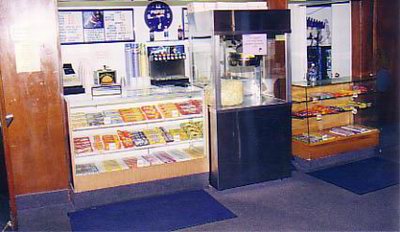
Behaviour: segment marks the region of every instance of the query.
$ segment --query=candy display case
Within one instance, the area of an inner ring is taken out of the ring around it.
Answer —
[[[148,89],[134,90],[125,93],[119,97],[105,97],[93,98],[87,95],[83,96],[65,96],[68,115],[69,136],[74,191],[79,192],[124,185],[191,175],[208,172],[208,158],[206,154],[204,135],[204,106],[203,91],[196,87],[156,87]]]
[[[294,156],[306,160],[314,160],[327,157],[331,157],[340,154],[368,148],[372,148],[378,145],[379,141],[379,130],[377,129],[376,110],[376,80],[370,77],[358,80],[354,80],[350,77],[342,77],[333,79],[311,82],[292,82],[292,97],[293,101],[292,114],[292,151]]]
[[[210,151],[210,184],[219,190],[276,179],[283,178],[290,176],[290,114],[291,104],[288,100],[290,81],[286,74],[285,61],[286,54],[277,49],[281,42],[276,40],[276,36],[285,38],[290,30],[290,10],[201,10],[197,11],[189,5],[189,12],[188,16],[191,48],[192,83],[205,89],[207,110],[207,116]]]

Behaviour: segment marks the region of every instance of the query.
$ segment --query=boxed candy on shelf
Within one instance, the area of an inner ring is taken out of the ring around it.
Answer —
[[[198,139],[203,137],[202,124],[197,122],[189,122],[185,123],[182,123],[181,126],[183,130],[187,133],[190,139]]]
[[[88,125],[86,117],[86,114],[82,112],[78,112],[76,113],[72,113],[71,116],[71,128],[74,129],[78,128],[87,127]]]
[[[95,150],[100,151],[104,150],[104,145],[100,135],[95,135],[94,137],[94,141],[93,145]]]
[[[147,129],[143,131],[143,132],[150,144],[150,145],[161,144],[165,144],[166,142],[163,137],[162,133],[159,129],[155,128],[156,129]]]
[[[189,155],[182,151],[175,149],[167,151],[170,156],[178,162],[190,160],[192,159]]]
[[[146,160],[152,165],[156,165],[163,164],[163,163],[160,159],[153,155],[143,155],[142,157]]]
[[[176,141],[184,141],[189,139],[189,137],[187,133],[181,128],[173,128],[175,129],[170,129],[168,132],[171,134],[175,142]]]
[[[104,123],[107,124],[118,124],[123,123],[122,117],[121,117],[120,113],[116,110],[105,110],[104,112],[103,110],[104,118]]]
[[[74,150],[76,154],[92,152],[93,151],[89,137],[78,137],[73,139],[74,145]]]
[[[104,135],[103,134],[102,139],[104,146],[105,150],[114,150],[121,149],[121,145],[119,139],[117,135]]]
[[[96,174],[100,171],[94,163],[89,163],[87,164],[77,164],[76,167],[76,175],[80,176],[81,175],[87,175]]]
[[[173,163],[177,161],[171,156],[167,153],[163,151],[157,151],[159,152],[155,152],[151,154],[155,156],[159,159],[164,163]]]
[[[165,103],[163,104],[159,104],[158,107],[161,113],[164,118],[176,118],[180,116],[179,110],[178,110],[177,106],[173,103]]]
[[[143,132],[139,131],[137,132],[133,132],[132,135],[132,139],[135,145],[139,147],[149,145],[149,142],[147,138]]]
[[[133,135],[132,132],[127,131],[123,130],[124,131],[119,130],[117,131],[120,141],[121,141],[124,148],[129,148],[134,147],[134,144],[132,139]]]
[[[141,109],[145,116],[147,120],[163,119],[160,113],[156,108],[156,107],[152,105],[147,105],[149,106],[142,106]]]
[[[161,132],[164,139],[167,143],[174,142],[174,137],[163,127],[159,127],[159,129]]]
[[[104,172],[120,171],[125,169],[127,168],[123,166],[116,160],[107,160],[102,162],[101,163],[101,170]]]
[[[176,107],[177,107],[180,113],[180,114],[185,115],[200,114],[202,111],[201,104],[199,101],[195,100],[188,100],[188,101],[177,103],[176,102]]]
[[[140,108],[130,108],[126,109],[120,109],[118,110],[121,116],[123,121],[126,122],[133,122],[142,121],[146,120]]]
[[[87,121],[89,126],[97,126],[104,125],[104,115],[101,113],[90,113],[86,114]]]

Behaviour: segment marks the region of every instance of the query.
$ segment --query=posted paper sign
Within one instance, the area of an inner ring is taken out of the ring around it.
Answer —
[[[246,34],[244,35],[243,36],[243,52],[244,54],[261,55],[267,55],[267,34]]]
[[[102,10],[60,10],[58,15],[59,15],[60,40],[62,44],[99,43],[97,42],[121,42],[134,41],[133,20],[133,9],[106,9]]]

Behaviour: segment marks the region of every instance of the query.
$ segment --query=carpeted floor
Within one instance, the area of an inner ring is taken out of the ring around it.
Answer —
[[[184,231],[295,231],[383,231],[399,231],[400,186],[397,185],[363,195],[358,195],[298,171],[294,171],[292,178],[247,186],[219,192],[211,188],[205,190],[237,216],[237,218],[198,226],[185,229]],[[27,231],[62,231],[71,230],[66,211],[74,210],[72,206],[59,205],[50,207],[23,211],[19,216],[20,220],[20,230]],[[386,135],[388,130],[384,130],[382,134],[383,145],[381,157],[398,162],[398,140],[393,139],[392,135]]]

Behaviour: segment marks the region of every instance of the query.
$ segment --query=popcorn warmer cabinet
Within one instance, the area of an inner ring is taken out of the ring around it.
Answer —
[[[284,178],[290,176],[291,132],[291,123],[290,119],[291,105],[289,98],[291,85],[286,71],[284,42],[279,42],[274,38],[285,37],[290,30],[290,14],[288,10],[216,10],[196,12],[189,7],[189,27],[191,44],[192,80],[195,85],[201,86],[205,89],[208,108],[210,167],[210,184],[220,190],[275,179]]]

